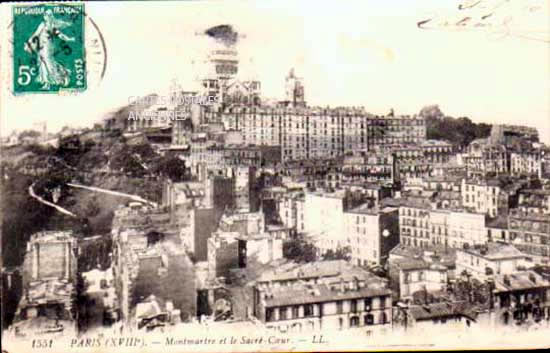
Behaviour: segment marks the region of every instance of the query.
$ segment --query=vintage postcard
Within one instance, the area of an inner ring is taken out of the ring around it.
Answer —
[[[0,4],[0,142],[2,353],[375,351],[537,348],[550,348],[550,2],[546,0],[465,0],[325,1],[200,0],[194,1],[88,1],[8,2]]]

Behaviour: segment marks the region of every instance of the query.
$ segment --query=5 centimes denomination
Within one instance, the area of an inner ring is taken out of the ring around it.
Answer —
[[[13,7],[13,90],[15,94],[24,93],[48,93],[64,91],[84,91],[87,87],[87,72],[86,68],[84,4],[61,4],[19,5]]]

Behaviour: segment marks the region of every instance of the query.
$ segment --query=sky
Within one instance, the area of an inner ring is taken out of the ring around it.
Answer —
[[[195,87],[198,69],[210,46],[209,38],[197,34],[214,25],[230,24],[243,36],[239,39],[240,77],[260,79],[264,96],[280,99],[284,98],[284,79],[291,67],[304,79],[306,99],[310,105],[333,106],[363,106],[374,114],[386,114],[392,107],[396,114],[416,114],[423,106],[437,104],[447,116],[468,116],[475,122],[521,124],[537,127],[542,140],[550,144],[550,81],[549,0],[426,0],[378,1],[374,0],[342,1],[226,1],[114,2],[86,2],[86,13],[97,25],[104,39],[107,52],[106,71],[102,80],[89,83],[89,90],[75,95],[37,94],[13,96],[3,80],[2,86],[1,125],[2,136],[13,130],[29,128],[36,122],[46,121],[51,133],[65,126],[90,126],[117,108],[127,104],[129,97],[166,92],[175,77],[183,87]],[[471,21],[459,27],[452,25],[469,16]],[[8,4],[2,6],[3,15],[9,17]],[[416,23],[431,18],[420,29]]]

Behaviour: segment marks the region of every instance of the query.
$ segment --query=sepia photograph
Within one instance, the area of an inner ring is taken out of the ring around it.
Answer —
[[[550,0],[409,0],[374,1],[175,0],[171,1],[24,1],[0,3],[0,196],[2,353],[256,352],[550,349]]]

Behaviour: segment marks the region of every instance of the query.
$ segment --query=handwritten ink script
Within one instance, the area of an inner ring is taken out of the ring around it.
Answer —
[[[546,0],[464,0],[459,2],[457,9],[451,13],[428,16],[417,22],[417,26],[422,29],[461,30],[473,30],[484,31],[497,38],[509,36],[531,40],[550,42],[550,32],[548,24],[548,9],[550,5],[550,1]]]

